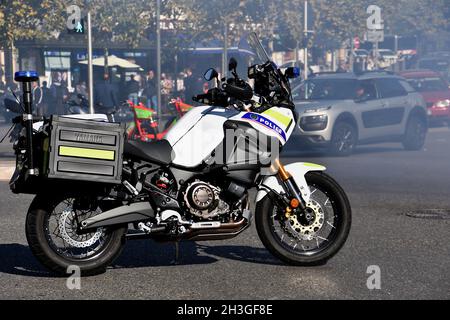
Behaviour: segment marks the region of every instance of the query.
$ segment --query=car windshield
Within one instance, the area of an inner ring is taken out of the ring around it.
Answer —
[[[355,98],[356,91],[357,87],[357,80],[353,79],[311,79],[304,82],[293,90],[293,99],[298,100],[351,100]]]
[[[415,89],[419,92],[443,91],[448,91],[448,88],[443,80],[439,78],[421,78],[419,79],[409,79],[408,81],[414,89]]]

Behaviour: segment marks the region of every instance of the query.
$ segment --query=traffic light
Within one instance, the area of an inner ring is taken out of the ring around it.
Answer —
[[[71,34],[85,34],[85,30],[84,19],[80,19],[77,24],[76,24],[74,29],[68,29],[68,33]]]

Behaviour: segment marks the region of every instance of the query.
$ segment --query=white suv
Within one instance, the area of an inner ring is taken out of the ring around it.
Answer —
[[[350,73],[330,73],[318,74],[296,86],[293,90],[293,94],[299,119],[298,123],[299,135],[300,140],[311,146],[326,147],[336,155],[350,155],[357,144],[365,144],[383,142],[401,142],[406,150],[419,150],[423,147],[428,129],[426,106],[422,96],[409,85],[406,80],[388,72],[377,71],[358,74]]]

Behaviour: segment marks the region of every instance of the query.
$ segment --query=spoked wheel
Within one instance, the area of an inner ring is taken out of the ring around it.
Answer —
[[[120,253],[124,243],[123,238],[126,228],[99,228],[89,233],[79,233],[77,229],[80,221],[100,214],[102,211],[95,202],[90,203],[88,198],[69,196],[37,196],[34,200],[27,215],[26,228],[27,239],[32,252],[39,261],[51,271],[61,274],[66,274],[68,266],[75,265],[79,267],[83,275],[92,275],[104,272],[106,268]]]
[[[279,208],[268,196],[257,205],[256,212],[256,225],[258,233],[264,245],[272,254],[288,264],[303,266],[324,264],[337,253],[344,244],[349,234],[351,223],[351,209],[347,198],[343,190],[332,178],[325,174],[312,172],[307,174],[306,179],[312,193],[311,198],[307,205],[307,209],[303,214],[290,212],[284,208]]]

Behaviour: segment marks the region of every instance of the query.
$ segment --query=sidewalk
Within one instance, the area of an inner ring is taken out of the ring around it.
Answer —
[[[9,181],[14,172],[15,168],[15,162],[13,161],[8,161],[0,160],[0,181]]]

